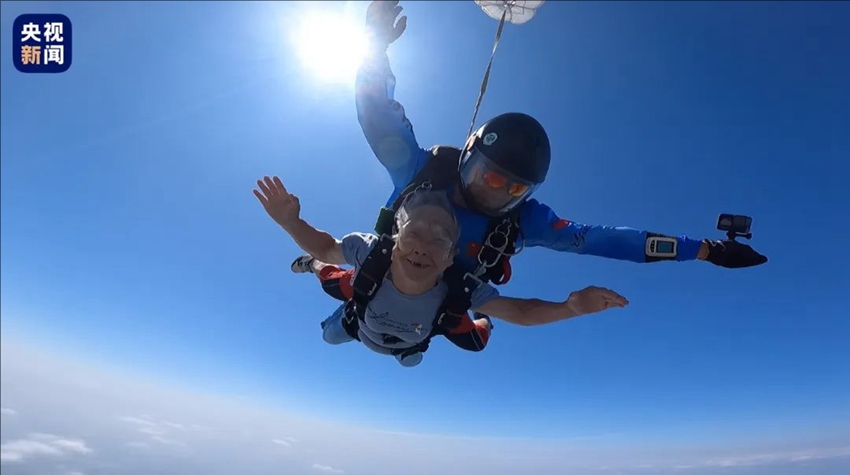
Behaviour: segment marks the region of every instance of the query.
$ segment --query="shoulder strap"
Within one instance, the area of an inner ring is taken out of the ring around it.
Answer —
[[[359,268],[352,283],[353,295],[352,299],[359,319],[364,318],[366,307],[380,288],[391,264],[392,249],[395,244],[393,238],[385,234],[380,237]]]
[[[444,273],[444,281],[447,286],[447,293],[437,314],[433,327],[440,334],[446,334],[450,330],[456,328],[470,309],[472,294],[483,282],[472,274],[461,270],[455,263]]]
[[[443,280],[447,287],[447,293],[435,316],[429,338],[435,335],[444,335],[459,325],[471,306],[472,293],[481,285],[482,281],[470,273],[462,271],[458,264],[454,264],[444,273]]]

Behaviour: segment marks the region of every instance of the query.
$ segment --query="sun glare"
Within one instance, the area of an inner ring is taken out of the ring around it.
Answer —
[[[362,23],[339,13],[326,12],[307,14],[299,20],[292,38],[295,49],[302,66],[320,80],[338,83],[352,83],[358,67],[367,50],[367,40]]]

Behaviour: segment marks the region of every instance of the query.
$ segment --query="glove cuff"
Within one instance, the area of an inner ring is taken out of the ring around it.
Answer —
[[[705,260],[716,264],[719,258],[725,249],[725,247],[722,241],[705,239],[704,241],[706,244],[708,249],[708,253]]]

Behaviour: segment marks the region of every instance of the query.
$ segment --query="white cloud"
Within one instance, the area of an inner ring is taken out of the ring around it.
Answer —
[[[180,446],[184,447],[187,445],[183,442],[174,440],[159,436],[152,436],[152,440],[161,444],[167,445]]]
[[[151,421],[144,418],[135,417],[129,416],[123,416],[118,418],[119,420],[140,426],[147,427],[154,427],[157,425]]]
[[[23,459],[23,455],[19,453],[15,452],[0,451],[0,462],[12,462],[19,461]]]
[[[88,448],[84,442],[80,440],[76,440],[58,439],[60,440],[53,441],[53,445],[59,447],[68,452],[74,452],[84,454],[91,453],[92,449]]]
[[[184,425],[167,421],[163,421],[162,424],[168,427],[176,429],[183,431],[186,431],[187,429]]]
[[[755,466],[801,462],[806,462],[814,460],[850,457],[850,445],[844,447],[840,447],[803,450],[786,452],[764,453],[750,454],[705,460],[691,468],[718,467],[736,467]]]
[[[405,475],[432,475],[436,473],[462,473],[472,475],[512,475],[518,473],[558,473],[646,475],[769,475],[773,473],[804,474],[787,471],[807,464],[832,464],[848,470],[822,470],[822,473],[850,473],[850,437],[823,439],[819,443],[752,446],[730,443],[727,447],[661,446],[622,437],[575,437],[567,439],[485,438],[368,429],[347,424],[308,418],[244,402],[140,383],[137,377],[124,377],[74,363],[67,355],[52,357],[3,341],[0,362],[2,401],[20,414],[5,420],[0,427],[4,468],[26,467],[29,473],[65,474],[70,471],[116,475],[137,475],[136,468],[144,465],[149,473],[227,475],[235,472],[256,475],[319,475],[350,474],[392,475],[405,466]],[[57,472],[57,458],[74,464]]]
[[[27,438],[14,440],[0,445],[0,452],[3,461],[21,461],[31,458],[42,456],[60,456],[74,453],[79,454],[87,454],[92,452],[92,449],[88,448],[84,441],[61,438],[51,434],[31,433]]]
[[[0,451],[7,455],[7,458],[18,460],[28,457],[40,455],[61,455],[62,451],[57,448],[53,447],[46,443],[34,440],[19,439],[0,445]]]
[[[284,439],[272,439],[272,442],[276,444],[281,445],[288,447],[291,447],[295,440],[291,438],[286,438]]]
[[[149,426],[138,427],[138,432],[148,435],[153,436],[151,437],[161,436],[167,433],[169,431],[162,429],[158,428]]]
[[[342,470],[335,469],[329,466],[318,464],[313,464],[312,467],[315,470],[326,472],[335,473],[344,473],[344,471]]]
[[[0,413],[2,413],[2,415],[16,415],[17,413],[18,412],[10,408],[0,408]]]
[[[59,437],[53,434],[41,433],[34,432],[28,434],[26,438],[33,440],[50,442],[59,439]]]
[[[149,436],[151,441],[161,444],[184,447],[188,445],[184,442],[172,437],[175,432],[180,433],[209,430],[195,424],[187,426],[187,425],[166,420],[157,420],[148,415],[141,415],[139,416],[121,416],[117,418],[121,421],[127,423],[132,426],[140,433]]]

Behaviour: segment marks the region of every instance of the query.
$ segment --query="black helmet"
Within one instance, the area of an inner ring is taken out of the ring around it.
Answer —
[[[526,200],[540,184],[544,182],[548,172],[550,163],[550,144],[547,133],[541,124],[531,116],[521,113],[506,113],[493,118],[485,123],[469,138],[461,156],[459,167],[460,178],[464,197],[477,210],[488,215],[497,216],[508,212]],[[495,194],[484,199],[480,191],[485,185],[495,189],[505,187],[507,192],[501,195]]]

